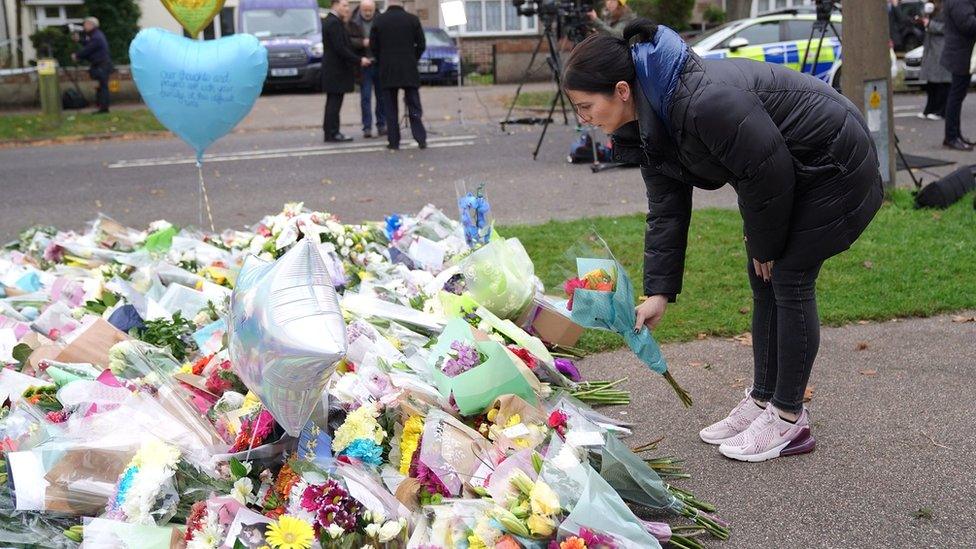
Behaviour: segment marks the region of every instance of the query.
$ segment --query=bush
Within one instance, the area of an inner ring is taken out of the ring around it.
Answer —
[[[627,5],[639,16],[648,18],[659,24],[663,24],[677,31],[689,29],[692,11],[694,7],[695,0],[630,0]]]
[[[719,7],[714,5],[708,5],[703,12],[703,18],[706,23],[716,25],[724,23],[726,19],[726,12]]]
[[[117,64],[128,64],[129,60],[128,53],[129,45],[139,30],[138,23],[142,11],[135,0],[85,0],[86,13],[99,19],[100,26],[108,41],[112,60]]]
[[[38,57],[52,57],[56,59],[60,66],[72,64],[71,57],[71,53],[77,50],[77,45],[71,38],[65,28],[59,27],[47,27],[36,32],[29,37]]]

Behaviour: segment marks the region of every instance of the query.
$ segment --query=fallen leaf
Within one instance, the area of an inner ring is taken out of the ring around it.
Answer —
[[[739,335],[733,337],[733,340],[737,342],[743,346],[751,347],[753,344],[752,334],[750,332],[746,332],[746,333]]]
[[[873,267],[873,262],[871,261],[864,261],[863,263],[863,267],[866,269],[872,269]]]
[[[932,215],[932,219],[936,220],[940,220],[942,218],[942,214],[938,212],[933,212]]]
[[[970,316],[954,315],[952,318],[952,322],[957,323],[961,323],[976,322],[976,316]]]
[[[804,398],[803,402],[806,403],[811,401],[814,395],[814,385],[813,387],[812,385],[807,387],[804,394]]]
[[[705,363],[704,363],[700,361],[690,361],[689,366],[697,368],[703,367]]]
[[[739,313],[742,314],[747,314],[750,312],[750,308],[748,307],[743,307],[739,309]]]
[[[363,203],[368,203],[373,201],[375,199],[371,198],[361,198],[356,200],[358,201],[356,202]]]
[[[747,387],[746,386],[746,378],[734,378],[733,382],[731,387],[735,389],[739,389]]]
[[[873,369],[868,369],[866,370],[861,370],[860,373],[862,375],[869,376],[873,376],[877,374],[877,370]]]
[[[707,334],[705,333],[698,333],[697,335],[697,339],[700,340],[708,339],[707,338]]]
[[[869,344],[865,341],[861,341],[857,343],[856,347],[856,351],[863,351],[868,349],[869,348]]]
[[[861,320],[856,323],[860,325],[865,325],[870,324],[870,321],[865,320]]]

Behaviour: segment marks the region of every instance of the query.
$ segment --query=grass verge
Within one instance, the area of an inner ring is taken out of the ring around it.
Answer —
[[[899,317],[926,316],[956,310],[976,308],[976,215],[971,194],[946,211],[914,210],[909,192],[896,191],[852,249],[826,261],[818,281],[818,305],[824,325],[839,325],[861,320],[881,320]],[[710,336],[733,336],[750,330],[752,300],[746,273],[746,258],[742,240],[741,217],[736,210],[708,209],[694,211],[690,230],[683,291],[654,334],[662,342],[689,341],[703,334]],[[630,275],[639,296],[643,251],[644,215],[631,215],[499,228],[503,235],[520,239],[534,262],[536,271],[550,293],[560,293],[566,267],[572,263],[564,252],[592,227],[601,234]],[[588,329],[579,346],[593,352],[618,348],[624,344],[617,335]]]
[[[119,134],[153,132],[166,130],[146,108],[132,110],[116,110],[106,114],[92,114],[88,111],[63,112],[60,121],[40,114],[16,114],[0,115],[0,142],[10,142]]]

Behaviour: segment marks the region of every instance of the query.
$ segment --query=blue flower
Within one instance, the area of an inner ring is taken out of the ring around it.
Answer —
[[[124,502],[135,476],[138,472],[139,468],[135,466],[129,466],[124,472],[119,482],[114,504],[114,508],[119,508]]]
[[[393,214],[386,217],[386,222],[385,231],[386,235],[389,240],[393,240],[393,237],[396,232],[402,225],[402,217],[398,214]]]
[[[383,448],[370,439],[362,438],[355,440],[339,454],[349,457],[357,459],[362,462],[374,466],[378,466],[382,464],[382,460]]]

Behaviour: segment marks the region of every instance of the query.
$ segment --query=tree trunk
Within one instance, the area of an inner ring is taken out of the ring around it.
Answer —
[[[753,0],[726,0],[726,21],[732,21],[750,17],[752,8]]]
[[[23,32],[22,9],[22,0],[15,0],[15,33],[11,40],[13,57],[15,67],[24,67],[25,62],[23,50]]]

